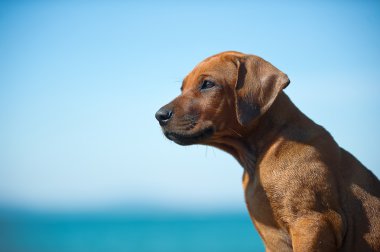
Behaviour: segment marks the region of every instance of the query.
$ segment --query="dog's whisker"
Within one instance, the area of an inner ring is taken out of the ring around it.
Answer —
[[[235,131],[233,128],[229,127],[228,129],[230,130],[237,135],[237,136],[242,137],[242,135]]]

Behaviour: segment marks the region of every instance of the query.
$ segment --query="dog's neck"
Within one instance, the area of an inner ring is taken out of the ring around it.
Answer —
[[[304,127],[306,123],[312,122],[294,105],[285,93],[281,92],[276,99],[269,110],[256,121],[251,127],[242,134],[227,137],[218,141],[214,146],[219,148],[233,155],[247,172],[253,176],[257,164],[272,144],[282,137],[285,138],[289,138],[289,134],[285,133],[289,128],[300,127]]]

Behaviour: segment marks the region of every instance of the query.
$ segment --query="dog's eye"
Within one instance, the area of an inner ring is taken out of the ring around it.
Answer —
[[[214,84],[213,82],[208,80],[204,80],[202,83],[201,87],[199,88],[202,90],[211,88],[215,86],[215,82]]]

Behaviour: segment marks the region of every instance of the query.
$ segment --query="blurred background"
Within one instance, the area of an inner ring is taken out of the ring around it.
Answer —
[[[241,183],[242,168],[231,156],[213,148],[202,146],[181,147],[165,139],[154,117],[156,110],[179,94],[182,79],[198,62],[211,55],[228,49],[259,55],[290,76],[291,83],[285,91],[302,111],[330,131],[338,143],[352,153],[367,167],[380,177],[378,146],[380,138],[379,87],[380,59],[380,1],[190,1],[186,2],[168,1],[0,1],[0,252],[142,251],[264,251],[264,247],[252,225],[245,208]]]

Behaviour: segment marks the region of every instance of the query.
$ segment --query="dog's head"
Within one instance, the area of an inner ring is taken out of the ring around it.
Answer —
[[[267,111],[274,101],[280,91],[290,83],[287,76],[268,62],[254,55],[248,55],[237,52],[223,52],[206,59],[196,66],[184,79],[181,88],[181,94],[168,104],[159,109],[156,115],[166,137],[181,145],[200,144],[210,144],[220,138],[231,136],[239,136],[241,132],[245,131]]]

